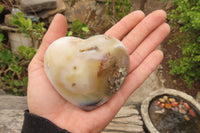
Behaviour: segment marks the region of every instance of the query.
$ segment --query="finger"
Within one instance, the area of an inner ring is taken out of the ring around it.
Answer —
[[[59,38],[62,37],[66,36],[67,30],[67,23],[66,19],[63,15],[59,14],[57,14],[52,21],[47,32],[46,33],[41,44],[40,48],[38,50],[37,55],[39,55],[39,56],[43,61],[44,54],[49,45],[54,41]]]
[[[112,119],[119,110],[121,108],[128,98],[136,88],[138,88],[146,79],[156,68],[159,65],[163,58],[163,54],[160,50],[156,50],[147,56],[147,57],[133,72],[129,74],[120,90],[106,103],[101,106],[94,111],[94,113],[98,113],[101,118],[99,118],[99,121],[103,119],[104,120]],[[104,117],[106,118],[103,118]]]
[[[163,58],[163,52],[159,50],[154,50],[152,53],[147,56],[144,60],[134,71],[129,74],[121,89],[120,94],[121,92],[125,100],[126,99],[133,93],[135,89],[139,87],[146,79],[157,67],[161,62]]]
[[[155,30],[142,42],[140,46],[138,46],[136,50],[129,56],[130,60],[130,66],[129,70],[130,72],[134,70],[145,58],[149,54],[155,49],[157,48],[157,47],[165,38],[170,32],[170,28],[168,24],[164,23],[162,24]]]
[[[105,34],[116,38],[120,40],[132,29],[145,17],[144,13],[141,11],[134,11],[123,18],[116,24],[112,27],[106,32],[105,33]]]
[[[129,54],[133,52],[137,47],[153,30],[164,22],[166,18],[166,13],[162,10],[157,10],[150,14],[146,17],[131,31],[130,32],[122,41],[122,42],[128,50]]]

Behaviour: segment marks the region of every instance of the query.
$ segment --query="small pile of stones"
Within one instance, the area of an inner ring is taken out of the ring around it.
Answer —
[[[164,96],[155,101],[155,105],[163,109],[161,111],[157,111],[154,113],[164,113],[165,111],[165,109],[170,109],[174,111],[178,112],[184,115],[184,119],[186,120],[190,120],[190,117],[188,116],[196,117],[196,114],[193,109],[191,109],[190,105],[186,102],[183,100],[179,100],[179,101],[172,97],[169,97],[165,95]]]

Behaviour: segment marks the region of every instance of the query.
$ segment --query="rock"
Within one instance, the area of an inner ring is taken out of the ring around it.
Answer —
[[[6,94],[4,90],[0,89],[0,96],[3,95],[5,95]]]
[[[19,109],[23,111],[23,110],[28,109],[26,97],[15,96],[9,95],[1,95],[0,98],[0,110],[7,109],[14,109],[19,110]]]
[[[66,18],[67,18],[68,22],[72,22],[78,19],[82,22],[86,24],[89,28],[92,33],[90,34],[101,34],[105,32],[105,31],[111,27],[110,17],[105,13],[105,4],[100,4],[95,2],[97,1],[93,0],[84,0],[76,3],[75,4],[73,7],[68,7],[64,14],[65,14]]]
[[[199,90],[196,96],[196,101],[200,103],[200,92]]]
[[[57,8],[52,10],[43,11],[39,13],[38,14],[39,17],[43,19],[48,18],[48,17],[56,14],[56,13],[60,13],[65,11],[67,7],[66,6],[63,0],[56,0],[56,2]]]
[[[22,127],[24,118],[24,109],[25,111],[28,107],[27,106],[26,97],[15,96],[7,95],[4,95],[0,96],[0,133],[17,133],[21,132]],[[121,108],[117,115],[115,117],[104,130],[102,133],[109,133],[126,132],[143,133],[143,123],[141,119],[141,117],[138,110],[136,106],[132,103],[133,104],[127,104]]]
[[[18,52],[18,47],[21,45],[30,47],[31,45],[32,47],[32,43],[31,38],[26,35],[27,34],[22,33],[18,32],[20,33],[16,32],[8,32],[8,37],[10,42],[11,50],[12,52],[17,54]]]
[[[27,102],[26,97],[15,96],[9,95],[4,95],[0,96],[0,133],[17,133],[21,132],[22,127],[24,118],[24,110],[28,109],[27,104]]]
[[[5,25],[13,27],[12,23],[11,25],[9,21],[11,18],[12,20],[12,14],[6,14],[4,20]]]
[[[144,10],[145,1],[147,0],[130,0],[131,4],[132,2],[133,10]]]
[[[191,96],[181,91],[180,91],[173,89],[166,88],[162,88],[162,89],[157,90],[150,93],[143,101],[141,107],[141,113],[143,120],[144,123],[146,128],[147,128],[150,133],[160,133],[153,124],[161,123],[160,119],[167,117],[165,116],[167,115],[163,114],[163,117],[153,117],[158,121],[156,122],[152,122],[150,117],[154,115],[150,115],[149,112],[150,105],[153,104],[152,101],[155,100],[155,99],[165,95],[168,95],[168,97],[174,97],[176,99],[177,97],[179,101],[180,100],[178,112],[183,114],[187,113],[187,111],[185,107],[184,109],[182,105],[187,105],[183,103],[180,102],[184,101],[191,104],[193,107],[194,109],[195,107],[197,112],[200,111],[200,104],[197,103],[195,99]],[[190,115],[195,116],[195,114],[192,109],[188,112],[190,112]],[[156,111],[158,113],[162,113],[162,110],[158,112]],[[172,121],[172,124],[175,124],[175,122],[173,123]],[[147,90],[150,88],[146,88]]]
[[[151,92],[162,88],[163,86],[160,80],[157,75],[157,71],[158,73],[157,68],[146,80],[138,89],[137,87],[137,90],[133,92],[133,93],[129,98],[129,100],[137,103],[141,103]]]
[[[26,14],[26,17],[31,19],[32,22],[39,22],[39,17],[38,16]]]
[[[23,11],[27,13],[33,12],[37,12],[43,10],[51,9],[55,9],[57,6],[56,0],[20,0],[20,6],[21,6]]]
[[[24,117],[24,111],[20,109],[21,110],[11,109],[2,109],[4,110],[0,110],[0,132],[3,133],[20,133],[22,128]]]
[[[106,0],[96,0],[96,2],[106,2]]]
[[[173,1],[175,0],[171,0],[167,2],[165,8],[165,10],[170,10],[173,6]]]
[[[91,12],[90,18],[89,16],[86,22],[87,26],[89,26],[91,31],[93,31],[93,34],[102,34],[107,30],[114,24],[116,23],[112,23],[111,18],[111,17],[106,14],[105,11],[106,11],[104,7],[101,6],[103,5],[97,4],[96,8],[95,15]]]
[[[11,14],[6,14],[5,16],[4,23],[6,26],[13,27],[17,27],[15,26],[10,23],[10,19],[11,20],[13,15]],[[30,18],[32,22],[39,22],[39,17],[33,15],[29,15],[25,14],[25,17]]]
[[[96,1],[92,0],[84,0],[76,2],[74,6],[72,7],[68,7],[65,12],[66,13],[64,13],[66,17],[69,22],[72,22],[78,19],[82,22],[86,23],[84,22],[88,21],[86,20],[89,16],[90,18],[91,12],[95,12],[96,6]]]
[[[127,105],[123,106],[115,117],[104,130],[102,133],[110,133],[127,132],[136,133],[140,133],[144,132],[143,127],[143,123],[139,114],[138,109],[137,111],[135,104],[134,106],[133,103],[131,105]]]
[[[144,10],[145,14],[148,14],[152,12],[153,11],[160,9],[164,9],[165,5],[163,1],[155,0],[146,0],[144,7]]]
[[[16,15],[17,13],[22,12],[19,8],[12,8],[11,13],[12,15]]]

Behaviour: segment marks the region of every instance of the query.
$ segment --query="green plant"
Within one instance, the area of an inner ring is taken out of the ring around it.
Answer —
[[[116,20],[117,21],[119,20],[126,15],[131,12],[132,6],[132,5],[129,0],[106,0],[107,6],[107,11],[108,15],[113,16],[114,16],[114,17]]]
[[[171,69],[170,74],[175,75],[175,74],[180,76],[187,83],[189,87],[192,87],[192,84],[197,81],[200,80],[200,1],[198,0],[174,0],[173,4],[175,8],[169,12],[168,16],[171,24],[172,28],[177,27],[178,27],[179,31],[179,36],[176,36],[176,38],[170,41],[177,44],[178,44],[182,50],[182,56],[175,60],[168,61],[171,67]]]
[[[84,36],[88,34],[89,34],[89,29],[84,23],[79,20],[76,20],[72,22],[71,29],[72,30],[68,31],[67,36],[73,36],[71,35],[76,36],[82,38],[86,37]]]
[[[19,46],[18,51],[18,55],[13,54],[4,44],[0,41],[0,83],[0,88],[4,90],[8,93],[16,95],[26,95],[27,81],[28,83],[27,72],[27,68],[30,61],[32,59],[36,52],[36,49],[35,49],[31,47],[23,46]]]
[[[1,32],[0,34],[0,45],[2,43],[4,39],[4,36]]]
[[[17,14],[12,16],[12,19],[9,20],[11,24],[19,28],[19,30],[23,33],[27,35],[27,37],[30,37],[32,41],[32,46],[36,48],[38,48],[40,43],[41,43],[42,38],[46,31],[46,28],[44,28],[45,24],[41,22],[39,23],[33,23],[30,18],[26,18],[24,14],[22,12],[17,12],[19,13],[15,13]]]
[[[157,0],[163,2],[168,2],[170,0]]]
[[[3,11],[4,7],[1,5],[0,6],[0,15]]]

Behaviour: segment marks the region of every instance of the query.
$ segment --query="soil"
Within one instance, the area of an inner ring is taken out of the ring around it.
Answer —
[[[198,91],[200,91],[200,83],[199,81],[195,83],[194,84],[192,88],[189,88],[186,83],[185,83],[183,79],[179,79],[181,78],[177,75],[173,76],[170,74],[169,73],[171,69],[168,62],[170,61],[168,60],[173,60],[178,58],[182,56],[181,48],[175,43],[170,44],[168,43],[170,39],[172,39],[174,32],[172,32],[163,42],[161,45],[161,48],[164,54],[164,58],[161,64],[161,66],[163,67],[159,68],[158,72],[162,74],[159,76],[163,82],[163,86],[166,88],[170,88],[182,91],[194,97],[196,97]]]

